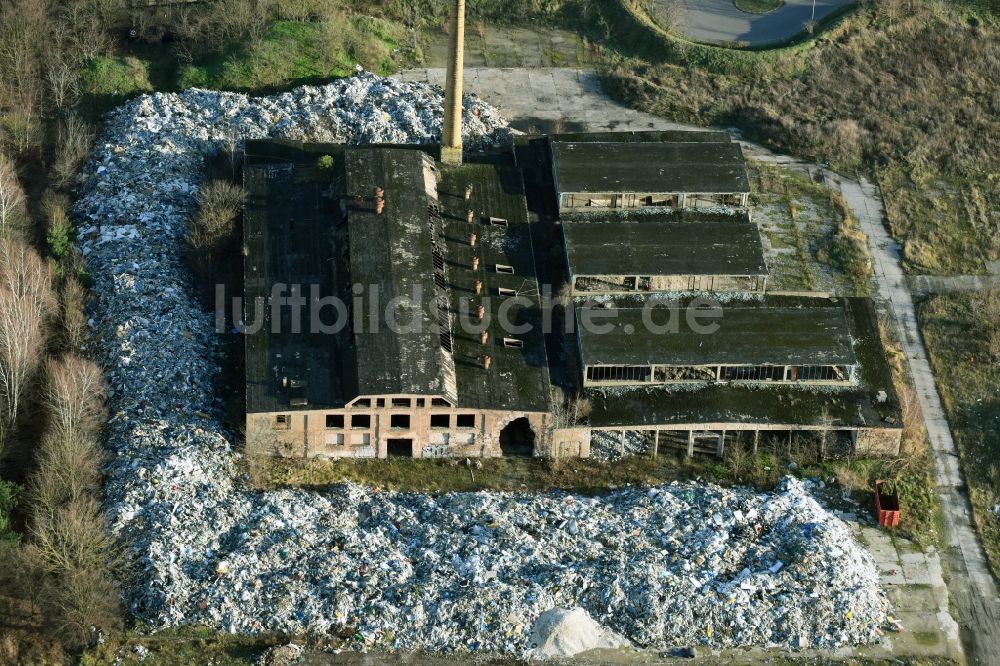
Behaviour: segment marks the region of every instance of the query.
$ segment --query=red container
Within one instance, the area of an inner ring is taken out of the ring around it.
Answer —
[[[876,481],[874,485],[874,494],[877,519],[880,526],[885,527],[894,527],[898,526],[900,518],[900,509],[897,495],[893,494],[887,494],[883,492],[884,481]]]

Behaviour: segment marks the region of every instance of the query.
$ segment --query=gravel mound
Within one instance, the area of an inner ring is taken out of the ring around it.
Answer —
[[[798,481],[788,480],[775,495],[689,484],[616,492],[600,497],[490,493],[430,495],[388,493],[346,484],[321,493],[288,490],[257,493],[242,488],[212,383],[220,368],[212,315],[199,308],[180,257],[186,216],[193,207],[205,157],[233,138],[283,137],[325,141],[421,142],[435,140],[440,133],[441,91],[361,74],[337,83],[261,98],[199,90],[139,97],[108,115],[102,138],[82,174],[75,214],[96,300],[91,323],[113,395],[106,439],[115,456],[107,471],[106,506],[112,531],[127,549],[132,572],[126,583],[126,604],[137,617],[155,628],[201,623],[230,632],[353,632],[358,646],[526,654],[531,624],[547,609],[582,607],[595,621],[640,646],[709,645],[835,646],[874,641],[889,609],[871,557],[853,542],[845,525],[820,507]],[[494,109],[471,97],[466,100],[466,129],[472,141],[505,141],[504,121]]]
[[[584,609],[578,607],[571,609],[552,609],[541,614],[532,626],[530,637],[530,657],[536,659],[555,659],[566,658],[595,649],[614,649],[628,647],[629,642],[618,634],[603,627],[594,621]]]

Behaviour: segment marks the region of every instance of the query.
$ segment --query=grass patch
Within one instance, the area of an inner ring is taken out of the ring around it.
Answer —
[[[121,104],[125,101],[140,94],[151,92],[155,89],[149,79],[149,62],[133,56],[98,56],[89,60],[82,71],[80,80],[81,108],[87,116],[94,117]]]
[[[767,220],[779,232],[767,234],[774,249],[796,249],[795,254],[769,258],[773,282],[781,289],[813,290],[830,291],[841,294],[864,295],[869,294],[872,271],[872,261],[868,248],[867,238],[861,230],[841,195],[795,171],[763,163],[751,161],[749,165],[753,195],[759,218]],[[776,212],[782,207],[788,210],[787,218],[777,219]]]
[[[340,15],[316,22],[277,21],[272,24],[263,38],[257,41],[251,39],[232,45],[223,51],[181,68],[177,77],[177,88],[198,87],[238,90],[266,89],[350,75],[359,64],[367,70],[385,75],[395,72],[407,59],[399,45],[404,36],[404,29],[401,25],[375,17]]]
[[[984,295],[971,293],[932,296],[918,305],[918,316],[943,404],[957,445],[978,532],[994,575],[1000,577],[1000,518],[991,511],[1000,501],[1000,366],[996,348],[991,349],[1000,329],[1000,318],[983,305]]]
[[[734,0],[735,7],[747,13],[760,14],[768,13],[784,5],[783,0]]]
[[[216,666],[246,666],[257,663],[259,655],[269,646],[282,644],[287,641],[283,637],[267,636],[245,636],[225,634],[205,627],[186,627],[161,631],[153,635],[145,635],[145,631],[121,632],[106,637],[104,642],[84,652],[79,661],[80,666],[103,666],[113,664],[143,664],[149,666],[186,666],[190,664],[212,664]]]

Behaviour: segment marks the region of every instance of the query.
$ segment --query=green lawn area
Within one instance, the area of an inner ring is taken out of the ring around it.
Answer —
[[[784,4],[783,0],[734,0],[734,5],[742,11],[757,14],[764,14],[780,7]]]
[[[966,480],[978,530],[994,574],[1000,577],[1000,517],[991,511],[1000,501],[1000,364],[989,348],[991,339],[1000,324],[994,317],[985,316],[979,294],[962,294],[932,296],[919,305],[918,315],[943,403],[960,453],[962,470]]]
[[[372,72],[387,74],[396,71],[399,44],[404,35],[404,27],[393,22],[366,16],[343,16],[338,19],[314,22],[278,21],[272,24],[263,39],[258,42],[249,40],[233,45],[219,53],[180,68],[175,86],[181,90],[193,86],[217,89],[248,89],[271,88],[297,83],[315,82],[320,79],[350,75],[357,64]]]

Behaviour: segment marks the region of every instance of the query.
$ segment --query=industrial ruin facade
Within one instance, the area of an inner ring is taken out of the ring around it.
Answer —
[[[648,206],[641,212],[597,207],[547,214],[545,201],[560,200],[548,174],[559,174],[557,145],[587,145],[591,153],[605,148],[622,159],[631,146],[643,155],[672,153],[646,144],[679,143],[688,151],[726,141],[722,156],[740,148],[725,135],[704,132],[697,142],[673,133],[599,134],[601,140],[561,142],[560,137],[529,137],[451,165],[438,160],[434,146],[359,147],[271,142],[248,143],[246,169],[246,302],[268,298],[274,284],[321,286],[315,298],[337,297],[347,304],[349,326],[334,333],[295,330],[285,314],[275,328],[266,308],[261,330],[247,336],[247,446],[276,455],[301,457],[588,456],[594,437],[641,438],[653,455],[666,450],[720,455],[732,444],[756,449],[763,440],[814,432],[831,451],[897,452],[902,423],[871,300],[769,295],[760,233],[743,204],[696,211],[672,205]],[[552,280],[573,331],[567,353],[565,331],[546,329],[541,274]],[[705,318],[717,311],[717,327],[706,336],[687,323],[657,332],[643,318],[670,316],[670,306]],[[588,405],[588,414],[570,421],[553,397],[557,384],[564,395]],[[581,322],[592,314],[611,321],[610,328],[596,333]],[[513,334],[500,325],[501,308],[526,331]],[[415,331],[393,329],[388,319],[419,323]],[[745,165],[727,165],[725,173],[745,173]],[[727,179],[724,186],[697,189],[720,192],[735,186]],[[303,308],[313,318],[313,298]],[[566,263],[559,271],[553,251]],[[650,167],[665,174],[670,164]]]

